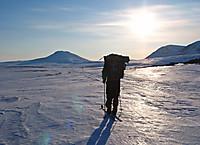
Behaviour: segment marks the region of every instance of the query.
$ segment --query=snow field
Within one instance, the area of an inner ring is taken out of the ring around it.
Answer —
[[[200,70],[199,65],[181,65],[161,67],[154,67],[135,69],[134,66],[128,66],[124,78],[121,82],[121,107],[119,102],[118,114],[124,122],[115,121],[108,119],[103,119],[103,112],[99,106],[103,103],[104,87],[101,78],[101,72],[102,68],[98,67],[75,68],[62,66],[50,67],[25,67],[21,66],[15,67],[0,67],[0,140],[0,144],[82,144],[128,144],[200,144],[200,124],[199,97],[200,79],[199,74]]]

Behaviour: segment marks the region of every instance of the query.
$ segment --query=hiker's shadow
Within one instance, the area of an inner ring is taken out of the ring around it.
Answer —
[[[87,145],[101,145],[106,144],[107,141],[111,133],[111,129],[113,125],[114,121],[114,120],[107,117],[107,118],[104,119],[100,125],[99,128],[98,128],[93,132],[88,141]],[[106,125],[106,129],[105,127]]]

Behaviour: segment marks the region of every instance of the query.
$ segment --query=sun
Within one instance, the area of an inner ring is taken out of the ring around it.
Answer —
[[[142,12],[140,13],[134,14],[131,16],[130,27],[132,30],[134,32],[142,37],[145,37],[154,32],[154,31],[157,27],[158,25],[158,21],[156,21],[155,16],[151,13],[146,12]]]

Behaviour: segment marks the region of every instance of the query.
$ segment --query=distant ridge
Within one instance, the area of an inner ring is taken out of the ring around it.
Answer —
[[[31,60],[21,61],[13,61],[5,62],[1,62],[1,66],[2,64],[5,65],[7,64],[12,65],[24,65],[41,64],[55,63],[72,64],[78,64],[90,62],[90,61],[77,55],[72,53],[68,51],[57,51],[52,54],[46,57],[42,58],[35,59]]]
[[[169,45],[161,47],[144,59],[140,60],[132,60],[129,65],[143,65],[147,66],[158,65],[164,65],[181,63],[190,62],[199,62],[200,58],[200,41],[196,41],[196,42],[190,44],[186,46],[173,45]],[[36,66],[34,65],[40,66],[45,65],[47,66],[64,64],[64,65],[72,67],[74,66],[79,67],[87,66],[88,67],[103,67],[104,62],[102,61],[91,61],[87,59],[81,57],[68,51],[57,51],[52,54],[46,57],[31,60],[23,61],[0,62],[0,66],[4,66],[25,65],[31,65]]]
[[[199,54],[200,54],[200,41],[197,41],[193,43],[186,46],[172,45],[170,45],[164,46],[158,49],[147,57],[145,58],[151,58],[166,57],[174,56],[183,55]]]

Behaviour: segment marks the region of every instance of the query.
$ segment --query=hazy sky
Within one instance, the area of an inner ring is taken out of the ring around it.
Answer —
[[[200,39],[200,0],[0,0],[0,61],[21,60],[37,58],[46,56],[58,50],[64,50],[69,51],[91,60],[97,60],[104,55],[111,53],[117,53],[125,55],[129,55],[132,59],[142,59],[163,45],[173,44],[182,45],[186,45]]]

